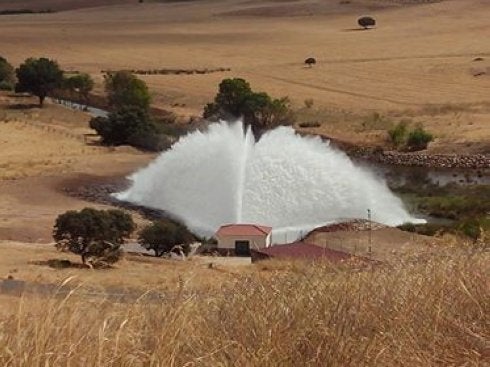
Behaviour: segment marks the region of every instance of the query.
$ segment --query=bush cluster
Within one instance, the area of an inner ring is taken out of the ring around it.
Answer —
[[[155,121],[150,114],[150,106],[151,98],[147,87],[145,83],[130,73],[125,71],[121,71],[109,74],[105,78],[105,86],[112,111],[108,117],[99,117],[93,118],[90,122],[90,127],[94,129],[102,138],[102,143],[106,145],[130,145],[148,151],[160,151],[168,149],[172,143],[172,137],[166,134],[166,126],[173,121],[168,120],[164,121]]]
[[[14,89],[16,80],[15,75],[15,71],[11,64],[4,58],[0,56],[0,90],[11,91]]]
[[[413,130],[409,130],[408,125],[408,121],[402,120],[396,125],[388,131],[388,133],[390,140],[395,147],[401,149],[406,149],[412,151],[416,151],[426,149],[428,145],[433,139],[433,135],[428,132],[420,125],[416,126]]]

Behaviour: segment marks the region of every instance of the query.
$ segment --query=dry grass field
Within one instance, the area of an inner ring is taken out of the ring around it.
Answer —
[[[364,140],[380,143],[385,139],[387,127],[403,117],[411,118],[414,124],[420,122],[437,136],[431,149],[438,152],[488,152],[490,107],[488,101],[490,90],[490,45],[487,40],[490,35],[490,2],[483,0],[452,0],[439,2],[413,1],[355,0],[346,3],[337,0],[259,1],[217,1],[203,0],[165,3],[148,2],[89,8],[51,14],[2,17],[0,28],[1,53],[15,63],[19,63],[27,57],[43,55],[57,59],[65,69],[87,71],[97,78],[101,89],[101,69],[155,69],[159,68],[192,69],[229,67],[232,71],[200,75],[159,75],[144,77],[153,91],[155,104],[186,115],[199,115],[204,104],[212,99],[218,84],[224,77],[244,77],[257,89],[266,91],[275,96],[289,96],[296,108],[301,108],[307,98],[314,101],[313,109],[301,118],[313,118],[323,125],[314,131],[360,142]],[[356,18],[364,14],[374,15],[378,22],[377,28],[369,31],[358,31]],[[374,111],[389,116],[394,121],[383,124],[362,124],[363,118]],[[305,68],[302,61],[311,56],[317,57],[318,63],[314,68]],[[356,113],[357,119],[344,118]],[[475,77],[480,71],[488,74]],[[483,61],[472,61],[479,56]]]
[[[52,284],[60,284],[70,277],[72,285],[82,285],[91,289],[108,290],[112,288],[135,290],[142,293],[148,290],[174,291],[184,284],[190,289],[197,290],[204,292],[208,289],[219,287],[222,282],[232,279],[239,273],[243,274],[251,272],[253,268],[250,264],[237,267],[234,263],[196,256],[185,262],[169,260],[134,254],[125,254],[124,259],[119,262],[111,270],[92,270],[74,267],[63,269],[54,269],[47,264],[48,260],[63,259],[69,260],[75,264],[81,264],[80,257],[69,253],[62,253],[56,250],[53,243],[37,244],[30,244],[8,241],[0,241],[0,279],[5,279],[10,276],[16,279],[31,283]],[[208,266],[209,262],[213,262],[213,268]]]
[[[27,105],[35,100],[14,98],[4,95],[0,97],[0,238],[5,239],[32,242],[50,242],[53,223],[57,215],[69,209],[80,209],[90,204],[80,199],[68,197],[63,191],[68,181],[84,183],[102,181],[116,177],[123,177],[147,163],[153,156],[125,147],[115,149],[102,147],[91,144],[94,138],[85,136],[93,132],[88,127],[89,116],[82,112],[72,111],[62,107],[51,105],[42,110],[37,108],[27,109],[13,109],[9,106],[22,104]]]
[[[200,292],[192,288],[192,282],[176,286],[173,293],[163,293],[163,299],[157,302],[139,301],[124,303],[113,302],[103,296],[82,296],[83,288],[61,297],[50,297],[28,294],[21,298],[1,297],[0,302],[7,307],[0,308],[0,365],[5,366],[132,366],[333,366],[411,366],[488,366],[490,359],[490,326],[488,316],[490,312],[490,259],[487,252],[475,249],[448,248],[440,254],[415,263],[402,260],[388,267],[381,266],[362,271],[319,264],[265,264],[251,273],[243,273],[219,282],[218,288]]]

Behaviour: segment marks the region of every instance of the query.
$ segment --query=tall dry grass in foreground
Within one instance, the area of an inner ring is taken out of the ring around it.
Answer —
[[[28,296],[20,301],[18,309],[13,311],[11,317],[0,318],[0,366],[317,366],[485,366],[490,362],[490,298],[489,294],[490,254],[479,250],[429,258],[421,262],[401,262],[395,266],[380,266],[370,270],[337,269],[324,265],[287,264],[280,270],[273,264],[256,276],[239,276],[215,293],[188,293],[184,287],[166,301],[125,304],[98,299],[84,299],[74,294],[63,299],[45,299]],[[264,271],[273,276],[263,277]]]

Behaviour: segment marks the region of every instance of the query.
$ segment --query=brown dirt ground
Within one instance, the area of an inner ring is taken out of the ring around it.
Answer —
[[[98,146],[93,138],[86,135],[93,133],[87,126],[90,117],[84,113],[69,110],[59,106],[49,105],[44,109],[11,110],[8,106],[19,101],[3,95],[0,99],[0,115],[3,114],[3,122],[0,118],[0,238],[30,242],[51,242],[51,231],[56,216],[68,210],[81,208],[92,205],[79,199],[66,196],[63,192],[63,187],[67,181],[78,181],[85,183],[106,181],[111,178],[124,177],[151,160],[155,155],[142,153],[132,148],[122,147],[115,149]],[[34,100],[23,100],[27,104]]]
[[[346,252],[361,256],[366,256],[380,261],[391,260],[402,255],[408,256],[421,254],[430,252],[435,245],[442,243],[448,240],[438,238],[422,236],[417,234],[405,232],[395,228],[380,228],[372,231],[370,235],[369,231],[341,231],[314,233],[307,237],[305,241],[316,245]],[[368,250],[371,244],[371,251]]]
[[[4,279],[10,276],[18,280],[48,284],[60,284],[68,278],[74,277],[72,284],[82,284],[94,288],[121,287],[130,289],[149,290],[176,290],[183,282],[189,289],[198,287],[202,290],[220,286],[221,282],[232,279],[238,270],[242,273],[254,270],[251,265],[239,265],[229,264],[224,261],[215,262],[212,268],[208,267],[209,259],[196,257],[184,262],[128,254],[110,270],[94,270],[79,268],[55,269],[41,263],[51,259],[66,259],[76,264],[80,262],[80,258],[71,254],[58,252],[52,244],[30,244],[8,241],[0,241],[0,279]]]

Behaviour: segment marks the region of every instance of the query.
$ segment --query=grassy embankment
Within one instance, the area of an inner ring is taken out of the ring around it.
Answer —
[[[450,184],[442,187],[431,185],[417,185],[413,186],[407,185],[395,190],[412,206],[412,210],[429,215],[435,218],[447,219],[447,223],[430,223],[418,226],[408,225],[401,226],[404,229],[428,235],[433,235],[439,232],[450,232],[463,235],[475,239],[490,231],[490,186],[486,185],[462,186],[454,184]]]

